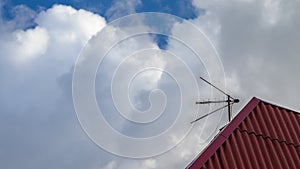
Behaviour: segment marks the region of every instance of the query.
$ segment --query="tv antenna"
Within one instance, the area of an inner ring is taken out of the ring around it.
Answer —
[[[201,77],[199,78],[202,80],[219,91],[225,95],[227,96],[227,100],[211,100],[199,102],[196,102],[196,104],[205,104],[222,103],[227,103],[227,105],[221,107],[213,111],[198,118],[191,122],[192,123],[196,122],[216,112],[224,108],[228,107],[228,117],[229,123],[231,120],[231,106],[235,103],[239,103],[239,99],[234,98],[217,87],[208,81]]]

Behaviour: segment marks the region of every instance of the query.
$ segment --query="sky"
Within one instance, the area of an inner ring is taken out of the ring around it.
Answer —
[[[300,86],[299,72],[300,34],[300,2],[296,0],[184,0],[180,1],[152,0],[111,0],[96,1],[68,0],[56,1],[52,0],[40,1],[0,0],[0,168],[13,169],[21,168],[28,169],[48,168],[97,169],[108,169],[143,168],[147,169],[184,168],[200,153],[215,135],[218,129],[227,123],[226,111],[222,111],[192,125],[188,122],[222,105],[196,106],[194,102],[210,99],[224,99],[224,96],[205,84],[197,77],[202,76],[240,100],[233,108],[233,117],[254,96],[264,100],[299,112]],[[103,123],[92,123],[94,118],[83,113],[82,108],[91,108],[88,96],[88,92],[94,92],[97,103],[104,118],[115,131],[129,137],[150,139],[154,136],[166,136],[157,141],[145,146],[139,142],[126,142],[122,138],[114,139]],[[157,113],[161,113],[155,121],[148,123],[132,122],[132,120],[145,120],[144,117],[152,118]],[[89,59],[104,53],[109,50],[99,65]],[[94,88],[79,88],[89,84],[89,78],[94,82]],[[97,68],[95,74],[84,74],[93,67]],[[142,12],[159,12],[164,14],[158,15]],[[82,70],[83,76],[76,74]],[[147,32],[142,34],[136,32]]]

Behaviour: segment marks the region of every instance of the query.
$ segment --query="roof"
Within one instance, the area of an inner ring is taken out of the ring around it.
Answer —
[[[275,168],[287,168],[300,169],[300,114],[294,111],[271,104],[254,97],[241,111],[215,138],[208,146],[187,168],[190,169],[211,169],[234,169],[251,168],[255,169],[260,168],[266,168],[270,169]]]

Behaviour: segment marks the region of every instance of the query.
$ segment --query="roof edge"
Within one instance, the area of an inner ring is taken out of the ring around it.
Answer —
[[[278,107],[282,109],[286,109],[285,110],[293,113],[298,115],[299,113],[300,115],[300,110],[298,110],[291,108],[285,106],[279,103],[274,103],[274,101],[272,101],[262,98],[256,98],[259,99],[261,101],[265,102],[264,103]]]
[[[215,138],[193,161],[186,167],[189,169],[199,169],[196,167],[201,166],[203,166],[206,161],[210,158],[223,143],[229,136],[238,126],[253,110],[259,103],[261,100],[255,97],[253,97],[245,106],[234,118]]]

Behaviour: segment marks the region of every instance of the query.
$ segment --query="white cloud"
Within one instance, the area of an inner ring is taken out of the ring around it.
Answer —
[[[267,22],[269,22],[271,24],[276,24],[278,22],[280,15],[280,2],[282,1],[278,0],[266,0],[263,5],[265,10],[264,14],[266,18]]]
[[[116,169],[117,167],[117,162],[115,161],[110,161],[108,164],[101,168],[102,169]],[[97,166],[96,168],[98,168]]]
[[[2,64],[0,77],[6,80],[1,87],[5,90],[0,100],[5,100],[8,104],[3,108],[7,114],[11,114],[15,117],[19,115],[33,117],[31,120],[24,120],[25,126],[21,131],[28,130],[32,130],[31,127],[41,130],[31,135],[24,131],[26,139],[23,144],[17,142],[18,146],[12,143],[7,145],[4,152],[8,152],[12,146],[19,147],[14,158],[25,160],[19,163],[25,168],[37,168],[37,166],[46,164],[50,167],[58,164],[50,162],[52,158],[59,160],[66,159],[60,158],[69,153],[69,148],[73,147],[72,149],[76,151],[91,146],[86,137],[81,131],[77,120],[73,111],[73,107],[69,93],[71,86],[70,79],[72,75],[72,68],[81,49],[89,39],[106,25],[105,19],[100,16],[81,9],[77,10],[69,6],[61,5],[54,5],[54,6],[37,14],[35,20],[36,24],[33,28],[23,29],[18,28],[15,30],[7,29],[2,32],[4,36],[0,43]],[[129,39],[130,48],[125,44],[120,44],[109,57],[111,63],[104,66],[104,73],[113,72],[112,67],[126,56],[132,52],[148,47],[158,49],[152,37],[147,35],[136,39]],[[126,160],[120,158],[116,161],[110,161],[111,156],[100,150],[97,156],[105,160],[100,164],[92,158],[84,161],[81,165],[90,165],[94,167],[96,163],[98,168],[107,164],[104,168],[156,168],[157,164],[154,159],[149,159],[144,161]],[[26,145],[31,143],[40,144],[41,141],[49,144],[44,152],[42,148],[35,147],[32,151],[39,155],[34,156],[37,162],[36,164],[23,164],[31,160],[23,158],[24,154],[18,151],[28,152],[21,145]],[[147,74],[147,82],[142,84],[148,85],[148,88],[155,88],[161,75],[160,73]],[[53,122],[48,118],[56,116],[65,120],[67,122],[62,124],[55,117]],[[81,153],[76,153],[67,158],[75,159],[82,158]],[[136,65],[143,64],[142,60],[132,60],[131,64]],[[158,58],[157,60],[150,60],[148,61],[164,64],[162,60]],[[49,135],[35,140],[30,137],[40,137],[44,133]],[[93,150],[88,151],[94,153],[99,149],[92,144]],[[75,161],[71,168],[80,167]],[[48,131],[57,126],[61,127],[56,129],[58,131]],[[73,120],[63,118],[70,112],[72,114],[67,116]],[[32,120],[44,122],[43,126]],[[59,156],[55,157],[55,152],[62,152]],[[6,123],[2,123],[3,129],[7,128]],[[1,165],[8,166],[12,166],[9,162]],[[79,148],[75,145],[82,144],[85,146]],[[77,140],[84,136],[85,141]],[[18,107],[11,106],[14,102]],[[11,135],[8,139],[15,139]],[[155,78],[155,83],[150,79]],[[6,63],[13,66],[6,66]],[[124,123],[119,126],[124,127]],[[61,165],[66,165],[67,161]],[[8,161],[11,160],[7,155]],[[21,127],[20,124],[14,124]],[[72,139],[76,140],[74,144]],[[84,166],[85,169],[90,167]]]
[[[0,47],[0,77],[1,81],[0,96],[1,105],[0,116],[0,133],[5,139],[0,142],[1,151],[0,155],[1,157],[0,164],[1,168],[41,168],[46,166],[50,168],[85,168],[78,162],[82,159],[98,152],[94,148],[81,130],[73,110],[73,106],[70,93],[71,87],[72,68],[81,49],[89,39],[106,25],[104,18],[100,16],[84,10],[76,10],[71,7],[63,5],[57,5],[36,15],[36,26],[28,28],[26,24],[22,25],[16,24],[22,17],[8,22],[4,20],[0,21],[1,32]],[[93,161],[87,158],[85,165],[90,165]],[[83,152],[87,152],[90,146],[91,148],[89,152],[82,155]],[[69,153],[74,150],[81,153]],[[104,160],[110,157],[102,156]],[[18,165],[13,161],[18,160]],[[21,12],[25,17],[26,13]],[[73,161],[71,165],[68,161]],[[57,163],[52,161],[61,161]]]
[[[106,25],[106,22],[104,18],[98,15],[82,9],[77,10],[69,6],[59,5],[54,5],[53,7],[47,10],[40,13],[39,14],[36,19],[36,23],[41,27],[47,30],[49,37],[48,53],[47,54],[60,62],[62,62],[67,69],[73,65],[81,49],[93,35],[94,35]]]
[[[54,5],[53,7],[38,14],[35,20],[37,25],[33,28],[27,29],[26,30],[18,29],[11,32],[5,32],[5,39],[3,39],[2,44],[3,49],[9,57],[13,59],[15,63],[24,63],[38,57],[50,58],[59,60],[70,66],[75,62],[73,62],[77,57],[79,52],[88,40],[106,25],[105,19],[100,16],[81,9],[77,10],[69,6],[59,5]],[[19,22],[18,18],[15,22]],[[22,8],[26,8],[23,5]]]
[[[153,169],[157,167],[157,165],[156,160],[152,159],[148,159],[143,162],[143,167],[141,168],[149,169]]]
[[[55,5],[46,11],[41,12],[36,19],[37,24],[41,26],[50,31],[51,37],[52,38],[58,41],[68,42],[79,41],[83,44],[105,26],[106,22],[104,18],[98,15],[82,9],[77,10],[69,6],[59,5]]]
[[[10,11],[13,17],[13,19],[9,21],[7,21],[5,26],[10,28],[13,29],[19,29],[26,28],[34,26],[34,18],[36,17],[37,13],[37,12],[24,5],[18,5],[14,7]],[[1,3],[0,5],[1,7]]]
[[[69,6],[57,5],[36,15],[30,14],[35,17],[36,27],[23,30],[16,26],[17,30],[0,28],[3,37],[0,41],[1,56],[0,76],[3,80],[0,99],[3,104],[2,108],[8,116],[15,113],[20,120],[26,116],[31,118],[25,126],[27,130],[36,132],[42,141],[34,140],[27,136],[23,144],[31,146],[34,142],[45,146],[40,142],[48,143],[46,148],[32,151],[36,161],[45,164],[54,165],[53,161],[63,159],[62,163],[68,168],[80,167],[89,168],[75,163],[82,160],[84,165],[90,165],[96,168],[112,169],[121,168],[184,168],[206,145],[207,141],[195,133],[201,133],[201,123],[197,125],[186,139],[174,149],[162,155],[149,159],[135,160],[116,157],[97,149],[86,140],[86,136],[82,133],[78,134],[79,127],[75,118],[71,123],[64,116],[67,112],[71,112],[68,118],[74,118],[73,110],[69,95],[65,96],[69,89],[72,67],[81,49],[89,39],[105,26],[106,22],[103,17],[81,9],[77,10]],[[206,9],[205,14],[191,21],[207,34],[216,46],[224,64],[227,79],[228,91],[241,98],[240,108],[253,95],[264,98],[295,109],[300,109],[297,101],[300,95],[297,89],[300,84],[298,76],[300,62],[298,56],[300,39],[298,31],[300,30],[299,14],[298,10],[300,3],[292,0],[284,3],[280,1],[257,0],[233,1],[194,1],[195,6]],[[148,47],[158,48],[149,35],[135,39],[130,39],[125,43],[120,43],[114,51],[108,55],[110,64],[103,65],[105,77],[111,75],[116,65],[126,56],[132,52]],[[141,1],[127,2],[123,5],[116,0],[115,5],[106,13],[111,19],[115,19],[127,12],[132,13]],[[162,75],[158,73],[146,75],[146,81],[137,84],[137,86],[145,86],[149,89],[158,86]],[[28,152],[19,142],[6,144],[20,149],[13,151],[15,158],[24,159],[25,155],[21,151]],[[128,126],[122,121],[114,127],[129,130],[138,134],[148,131]],[[175,53],[186,52],[179,45],[170,41],[168,49]],[[153,62],[176,69],[177,67],[158,57]],[[178,31],[180,27],[174,27],[172,31],[182,32],[182,36],[193,38],[189,31]],[[19,163],[28,165],[23,168],[41,168],[36,164],[29,164],[24,160]],[[197,66],[191,68],[197,75],[205,71]],[[14,126],[15,130],[24,131],[20,121]],[[60,124],[52,134],[46,130],[58,124]],[[133,60],[132,64],[142,65],[144,60]],[[191,92],[191,107],[197,98]],[[0,119],[3,130],[7,128],[5,121]],[[185,59],[190,65],[194,65],[193,59]],[[78,152],[82,148],[78,144],[91,149]],[[65,121],[59,122],[59,117],[69,122],[66,127]],[[30,65],[28,69],[22,69],[25,64]],[[112,121],[118,123],[118,119],[112,117]],[[67,164],[68,160],[74,162],[74,165]],[[111,34],[112,39],[120,34],[115,34]],[[2,149],[9,154],[10,149]],[[90,154],[91,158],[83,159]],[[43,124],[36,123],[39,119]],[[7,133],[0,129],[0,133]],[[181,80],[186,80],[183,75]],[[13,103],[19,105],[14,107]],[[14,137],[10,135],[6,138]],[[9,166],[11,164],[1,164]]]
[[[44,55],[47,50],[49,37],[46,29],[39,27],[34,27],[36,28],[25,30],[18,30],[13,33],[13,39],[11,42],[7,42],[7,45],[12,53],[7,54],[12,56],[16,63],[23,63],[31,60],[41,56]]]
[[[105,14],[107,18],[108,16],[109,21],[111,21],[119,18],[126,15],[132,14],[136,12],[136,7],[140,5],[141,5],[141,0],[122,1],[115,0],[114,2],[113,0],[113,4],[106,12]]]

